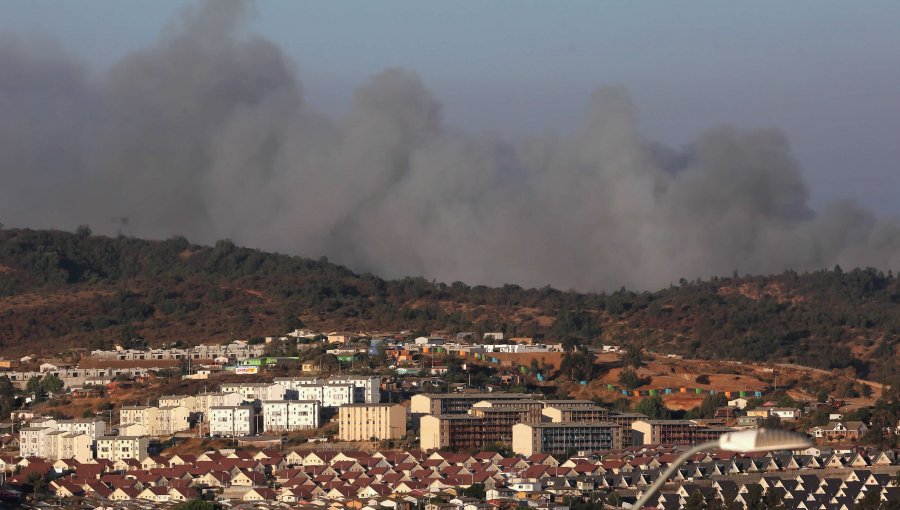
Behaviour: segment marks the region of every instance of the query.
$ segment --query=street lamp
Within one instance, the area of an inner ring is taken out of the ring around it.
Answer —
[[[759,428],[727,433],[722,435],[716,440],[693,446],[676,459],[647,489],[632,507],[639,510],[645,506],[651,498],[682,465],[694,455],[701,452],[716,449],[741,453],[747,453],[780,450],[791,450],[810,447],[813,443],[809,438],[801,434],[782,430]]]

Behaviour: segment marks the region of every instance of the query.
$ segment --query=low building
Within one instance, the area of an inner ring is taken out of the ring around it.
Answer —
[[[608,423],[564,423],[520,423],[513,426],[512,431],[512,448],[515,453],[527,456],[538,453],[547,453],[555,455],[565,455],[580,451],[589,451],[619,449],[624,447],[622,426]]]
[[[814,427],[808,430],[809,434],[816,438],[837,439],[859,439],[868,431],[868,427],[863,422],[857,421],[840,421],[836,422],[832,422],[827,425],[823,426]]]
[[[799,420],[802,416],[802,410],[798,408],[780,408],[777,407],[769,409],[769,415],[777,417],[783,421],[794,421]]]
[[[352,404],[339,407],[339,439],[347,441],[366,441],[372,439],[380,440],[387,439],[399,439],[406,434],[407,411],[405,407],[399,404]]]

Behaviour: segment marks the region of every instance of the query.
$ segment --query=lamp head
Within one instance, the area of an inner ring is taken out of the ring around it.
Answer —
[[[719,437],[719,448],[723,450],[744,453],[780,450],[791,450],[811,447],[813,443],[811,439],[804,435],[784,430],[759,428],[727,433]]]

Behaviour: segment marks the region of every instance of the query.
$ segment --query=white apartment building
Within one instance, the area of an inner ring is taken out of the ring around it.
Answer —
[[[277,400],[284,399],[285,393],[285,388],[282,384],[276,383],[254,382],[235,382],[233,383],[223,383],[221,386],[221,391],[227,393],[237,393],[241,395],[243,399],[248,401],[259,400]]]
[[[94,418],[88,419],[58,420],[55,424],[58,430],[83,434],[90,436],[92,441],[106,434],[106,423],[100,419]]]
[[[148,449],[149,441],[147,437],[125,436],[104,436],[97,439],[96,446],[96,459],[107,459],[114,462],[122,460],[133,459],[142,460],[148,456]]]
[[[37,457],[48,458],[49,453],[47,437],[48,434],[57,430],[51,427],[37,426],[30,426],[19,429],[20,437],[20,456],[24,458],[31,457]]]
[[[255,431],[255,423],[256,419],[254,409],[250,406],[218,406],[210,408],[210,418],[208,423],[210,436],[215,437],[233,437],[254,435]]]
[[[210,409],[213,407],[230,407],[240,405],[244,400],[243,396],[238,393],[214,392],[206,392],[196,395],[198,412],[203,413],[203,419],[207,422],[210,415]]]
[[[319,428],[319,414],[320,402],[315,400],[308,401],[290,400],[275,400],[262,402],[263,424],[264,432],[280,432]]]
[[[381,399],[380,392],[381,378],[376,376],[369,377],[367,376],[333,376],[328,379],[328,384],[350,384],[354,389],[354,395],[352,403],[379,403]]]
[[[42,418],[31,421],[28,427],[20,428],[20,457],[40,457],[52,460],[67,459],[74,458],[81,462],[85,462],[93,458],[92,449],[94,438],[86,432],[105,429],[105,423],[98,421],[99,425],[93,420],[63,420],[59,421],[48,418]]]
[[[68,432],[59,430],[55,430],[46,434],[44,438],[45,442],[44,448],[46,453],[45,458],[49,460],[70,459],[74,458],[80,462],[89,462],[93,457],[92,447],[93,443],[93,439],[86,434]]]

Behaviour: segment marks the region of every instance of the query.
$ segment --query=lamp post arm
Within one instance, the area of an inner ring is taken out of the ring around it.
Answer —
[[[647,504],[650,499],[682,465],[694,455],[701,452],[717,448],[719,445],[719,441],[711,441],[694,446],[686,451],[673,462],[669,466],[644,492],[642,496],[638,499],[632,507],[633,509],[640,510]]]

